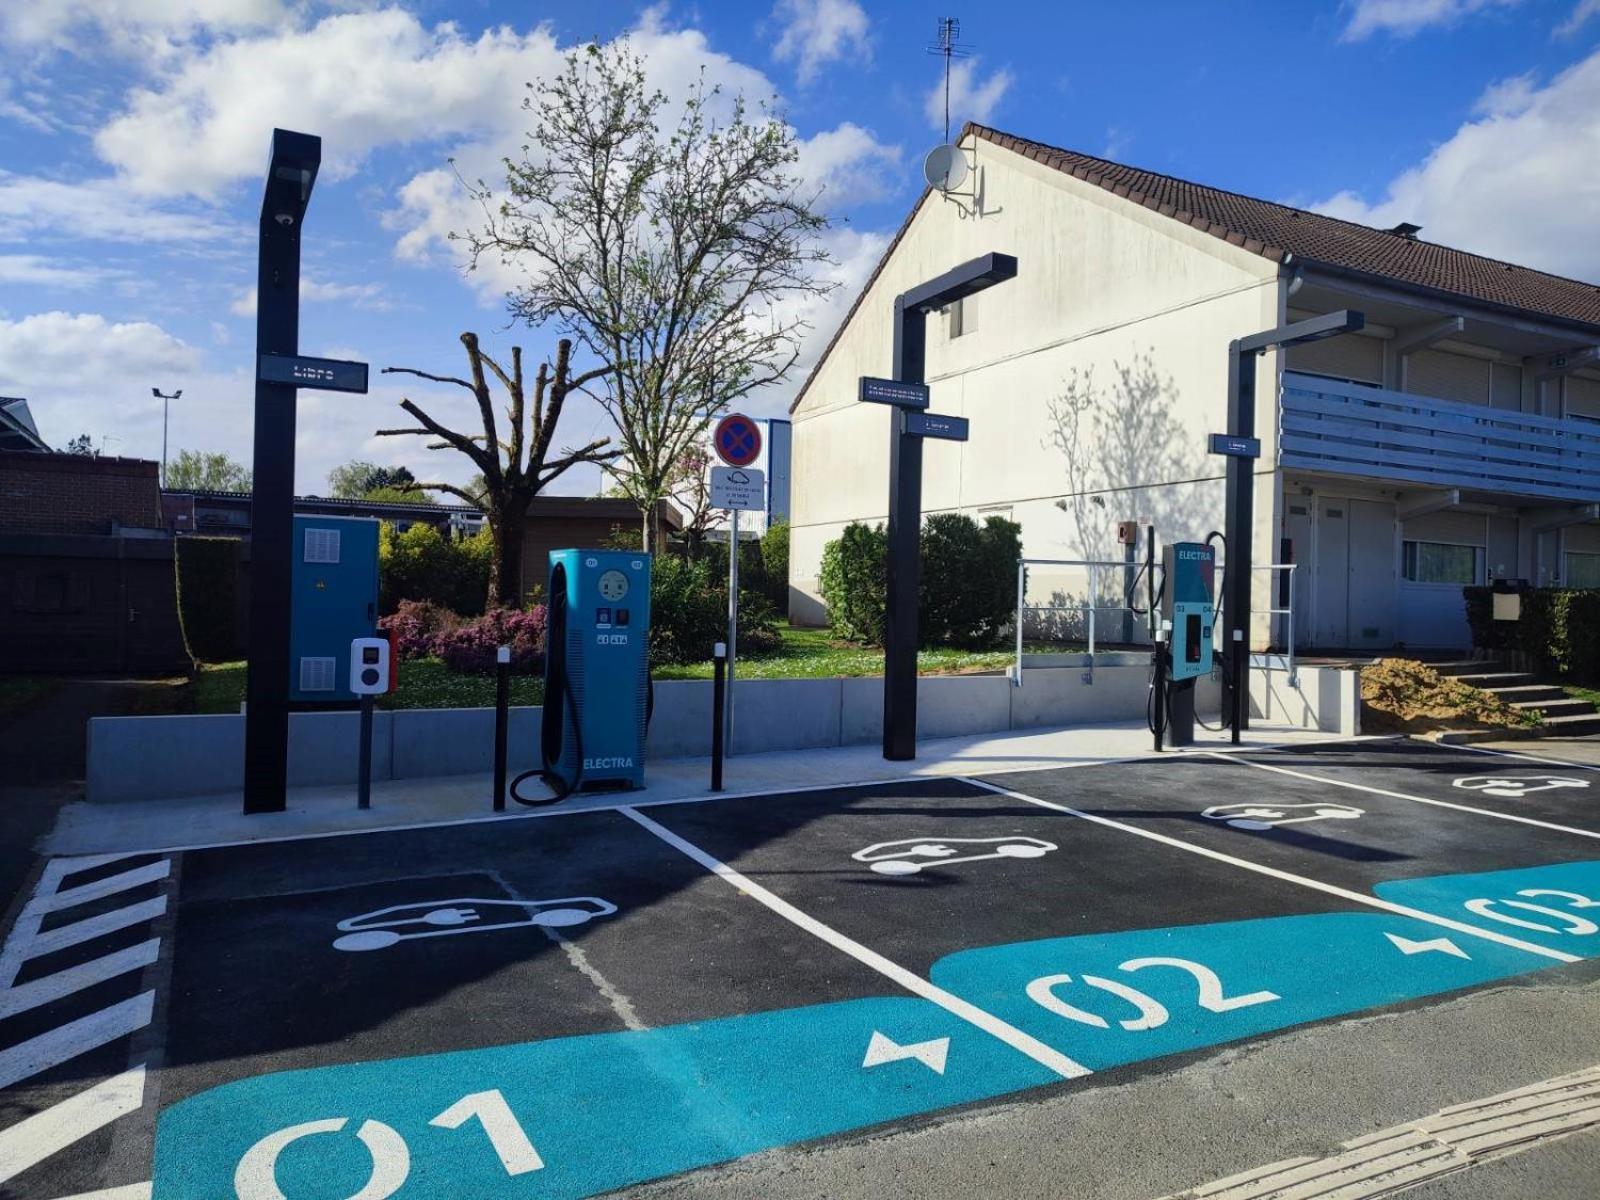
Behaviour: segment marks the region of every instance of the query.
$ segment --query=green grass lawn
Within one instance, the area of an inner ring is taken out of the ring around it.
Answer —
[[[775,652],[758,657],[740,657],[735,670],[739,679],[818,678],[879,675],[883,670],[883,651],[836,642],[827,630],[784,626],[780,627],[782,643]],[[436,658],[402,662],[397,692],[378,699],[378,708],[401,709],[493,706],[495,697],[495,677],[453,674]],[[194,713],[237,713],[245,691],[245,665],[243,661],[206,665],[191,686]],[[919,671],[926,675],[1002,670],[1015,660],[1011,650],[968,651],[942,648],[925,650],[919,654]],[[658,680],[711,679],[713,667],[707,662],[657,667],[653,675]],[[538,705],[542,699],[542,678],[512,677],[512,705]]]
[[[59,680],[30,676],[0,676],[0,718],[25,708],[42,699],[59,686]]]
[[[884,668],[884,651],[837,642],[827,629],[780,626],[781,644],[777,651],[760,657],[742,656],[736,662],[736,676],[741,679],[814,678],[880,675]],[[917,659],[920,674],[937,674],[1003,670],[1015,660],[1013,650],[970,651],[942,648],[921,650]],[[657,679],[711,679],[714,668],[710,660],[700,663],[659,666],[654,673]]]

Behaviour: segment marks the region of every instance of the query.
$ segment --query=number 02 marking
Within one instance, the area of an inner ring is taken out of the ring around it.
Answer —
[[[1169,967],[1192,975],[1198,986],[1197,1005],[1213,1013],[1223,1013],[1280,999],[1276,993],[1263,990],[1231,997],[1225,995],[1220,976],[1204,965],[1190,960],[1167,957],[1148,957],[1129,960],[1118,967],[1120,971],[1131,973],[1151,967]],[[1081,980],[1084,985],[1119,997],[1138,1011],[1138,1016],[1119,1020],[1121,1027],[1133,1033],[1158,1028],[1168,1021],[1170,1013],[1164,1005],[1144,992],[1118,981],[1086,975]],[[1055,988],[1074,982],[1071,975],[1059,974],[1038,978],[1027,985],[1026,992],[1031,999],[1056,1015],[1097,1028],[1106,1029],[1110,1027],[1105,1018],[1068,1003],[1055,994]]]

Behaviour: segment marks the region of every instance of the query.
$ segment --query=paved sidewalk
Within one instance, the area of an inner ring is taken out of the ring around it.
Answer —
[[[55,855],[180,848],[493,818],[491,776],[473,775],[381,782],[373,785],[371,810],[358,810],[354,785],[293,789],[285,813],[244,816],[240,794],[107,804],[77,803],[66,807],[45,849]],[[726,760],[724,795],[772,793],[914,777],[1031,770],[1153,756],[1150,734],[1140,721],[1112,724],[922,741],[916,762],[887,762],[876,745],[745,755]],[[647,768],[647,787],[639,791],[582,794],[550,808],[525,809],[510,801],[502,820],[611,807],[621,803],[639,806],[703,796],[710,799],[708,757],[652,761]],[[1256,724],[1248,732],[1243,749],[1339,740],[1332,734]],[[1199,730],[1196,745],[1209,749],[1228,749],[1227,735]]]

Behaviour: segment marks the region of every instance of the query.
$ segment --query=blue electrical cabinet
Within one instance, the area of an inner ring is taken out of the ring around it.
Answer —
[[[294,702],[337,702],[357,699],[349,689],[349,656],[352,639],[374,636],[378,604],[378,520],[298,514],[294,516],[294,531],[290,628],[290,700]]]
[[[1169,630],[1171,661],[1170,678],[1176,681],[1195,678],[1212,671],[1213,649],[1215,556],[1211,546],[1193,543],[1176,543],[1164,547],[1162,617]]]
[[[549,620],[541,758],[549,769],[577,787],[643,787],[649,680],[651,556],[644,552],[579,549],[550,551]]]

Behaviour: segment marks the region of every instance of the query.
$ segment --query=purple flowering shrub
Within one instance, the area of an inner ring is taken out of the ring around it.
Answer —
[[[400,601],[396,612],[380,619],[378,625],[380,632],[393,635],[396,653],[401,662],[436,655],[436,641],[442,634],[460,627],[464,619],[447,608],[430,601]]]
[[[510,609],[491,609],[482,616],[442,631],[433,639],[433,650],[451,671],[460,673],[489,674],[495,671],[498,646],[511,646],[511,664],[513,672],[530,673],[542,667],[547,633],[547,610],[542,604],[525,611]]]

